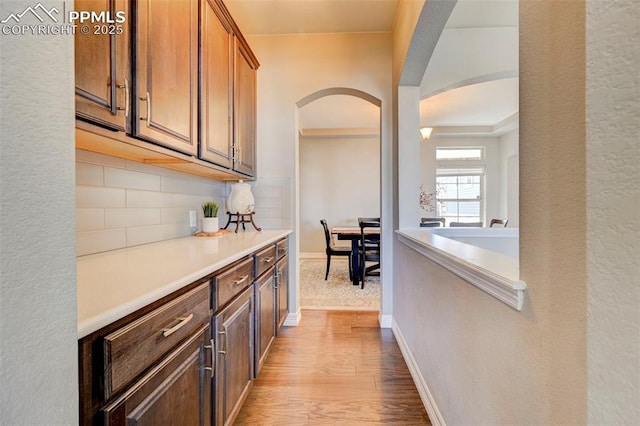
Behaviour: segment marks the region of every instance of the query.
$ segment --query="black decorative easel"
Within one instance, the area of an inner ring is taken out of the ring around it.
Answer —
[[[227,212],[228,216],[228,221],[226,225],[225,225],[223,229],[227,229],[230,224],[236,224],[235,231],[237,234],[240,224],[242,224],[242,229],[246,231],[245,223],[251,223],[257,231],[261,231],[262,229],[258,227],[255,223],[253,219],[254,212],[250,213],[241,213],[237,212],[235,213]]]

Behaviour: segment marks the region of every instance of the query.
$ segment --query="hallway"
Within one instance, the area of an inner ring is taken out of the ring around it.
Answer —
[[[379,424],[414,425],[431,424],[391,330],[378,328],[377,312],[318,311],[307,310],[302,312],[302,321],[298,327],[285,327],[275,342],[249,396],[236,420],[235,425],[324,425]]]

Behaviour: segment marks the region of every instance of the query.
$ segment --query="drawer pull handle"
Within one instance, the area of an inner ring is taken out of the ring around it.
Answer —
[[[240,278],[234,281],[233,283],[234,285],[238,285],[246,281],[249,276],[250,275],[245,275]]]
[[[178,318],[180,321],[179,323],[172,327],[163,329],[163,334],[164,338],[169,336],[177,331],[193,319],[194,315],[192,312],[191,314],[186,317],[182,317]]]
[[[267,263],[271,263],[274,259],[273,257],[269,257],[264,259],[263,258],[263,262]]]

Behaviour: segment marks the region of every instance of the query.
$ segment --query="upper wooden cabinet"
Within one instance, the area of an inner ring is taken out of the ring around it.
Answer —
[[[249,176],[255,176],[256,168],[256,74],[258,63],[224,6],[219,0],[202,0],[201,11],[201,131],[200,158],[222,165]]]
[[[97,123],[102,126],[113,130],[124,131],[128,130],[129,94],[131,80],[129,74],[129,32],[128,21],[108,27],[110,34],[83,34],[78,30],[75,37],[76,114],[79,118]],[[98,12],[109,11],[112,17],[118,11],[124,11],[127,7],[125,0],[75,0],[75,9],[90,12]]]
[[[256,170],[256,74],[258,65],[247,47],[236,37],[235,48],[235,76],[234,80],[235,98],[235,104],[234,113],[235,121],[234,144],[234,169],[254,177]]]
[[[115,27],[113,33],[108,35],[76,34],[76,81],[77,147],[215,179],[232,180],[256,177],[256,71],[259,64],[221,0],[140,0],[133,2],[122,0],[76,0],[76,9],[98,12],[126,11],[126,21]]]
[[[198,111],[198,2],[194,0],[176,0],[172,1],[152,0],[141,0],[137,2],[134,51],[135,68],[133,114],[133,135],[164,145],[188,154],[196,155],[198,139],[197,127]]]
[[[234,38],[232,29],[225,19],[223,10],[212,0],[202,0],[201,12],[201,129],[200,158],[227,167],[232,168],[233,142],[233,42]]]

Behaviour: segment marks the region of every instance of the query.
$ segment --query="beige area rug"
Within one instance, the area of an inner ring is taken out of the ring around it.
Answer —
[[[300,262],[300,300],[302,309],[347,310],[379,310],[380,302],[380,282],[379,277],[367,277],[363,289],[355,285],[349,280],[347,260],[340,260],[332,258],[331,267],[327,281],[323,280],[326,269],[326,259],[305,259]]]

